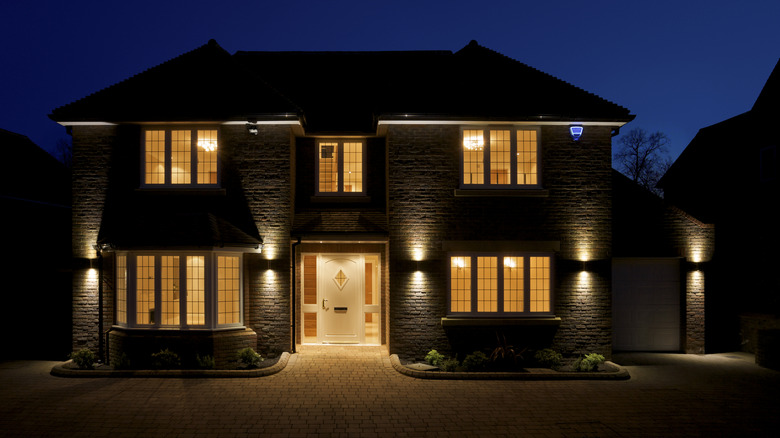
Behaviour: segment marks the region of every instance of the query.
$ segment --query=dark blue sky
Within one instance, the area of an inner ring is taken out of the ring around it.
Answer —
[[[48,1],[4,0],[0,6],[0,35],[4,48],[0,78],[0,128],[22,133],[45,149],[52,149],[58,138],[66,138],[65,129],[46,118],[50,111],[206,43],[212,37],[230,53],[240,50],[458,50],[472,40],[630,109],[638,117],[623,129],[638,127],[665,132],[670,138],[674,159],[700,129],[750,109],[780,56],[780,0],[708,1],[556,1],[534,2],[510,1],[299,1],[281,2],[245,1]]]

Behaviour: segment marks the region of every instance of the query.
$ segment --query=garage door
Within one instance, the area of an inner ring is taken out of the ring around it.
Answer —
[[[681,317],[680,308],[680,260],[676,258],[615,258],[613,264],[613,349],[621,351],[679,351],[681,347],[680,340],[681,333],[680,324]]]

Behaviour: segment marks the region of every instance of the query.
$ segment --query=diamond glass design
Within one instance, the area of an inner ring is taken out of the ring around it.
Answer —
[[[339,288],[341,290],[348,281],[349,279],[341,268],[333,279]]]

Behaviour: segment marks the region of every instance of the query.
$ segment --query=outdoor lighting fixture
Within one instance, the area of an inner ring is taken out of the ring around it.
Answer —
[[[257,124],[255,123],[247,123],[246,125],[248,133],[252,135],[257,135],[258,133]]]
[[[583,126],[577,125],[573,125],[569,127],[570,134],[572,138],[574,141],[578,141],[583,132]]]

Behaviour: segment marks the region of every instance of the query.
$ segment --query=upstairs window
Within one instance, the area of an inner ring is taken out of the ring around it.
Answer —
[[[501,254],[477,254],[473,255],[454,255],[450,257],[449,287],[449,314],[467,314],[475,316],[497,316],[501,315],[516,316],[547,315],[552,314],[552,274],[551,257],[546,255]]]
[[[219,180],[217,160],[218,146],[218,131],[213,129],[174,129],[170,130],[145,130],[143,141],[143,185],[148,187],[161,186],[177,187],[192,186],[217,186]]]
[[[364,173],[365,142],[361,140],[328,140],[317,141],[317,194],[324,195],[364,194]]]
[[[461,182],[462,187],[487,188],[510,188],[535,187],[539,185],[539,164],[538,141],[539,134],[537,129],[462,129],[462,163]]]

